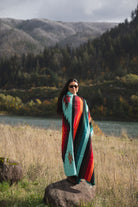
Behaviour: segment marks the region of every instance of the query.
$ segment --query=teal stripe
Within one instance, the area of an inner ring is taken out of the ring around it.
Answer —
[[[76,167],[74,157],[73,145],[71,132],[69,135],[68,145],[67,146],[67,150],[65,156],[64,166],[64,170],[67,177],[68,176],[77,175],[76,171]],[[71,154],[73,159],[72,163],[70,163],[68,157],[69,153]]]
[[[62,102],[63,106],[63,109],[64,115],[68,121],[70,126],[69,138],[68,139],[67,148],[65,156],[64,165],[63,163],[64,167],[65,175],[68,176],[77,175],[75,162],[74,155],[73,143],[72,130],[72,108],[73,94],[68,93],[68,94],[70,98],[70,101],[67,106],[64,101]],[[69,157],[68,159],[69,153],[72,155],[72,159],[73,159],[71,163],[69,161]]]
[[[79,172],[80,168],[84,155],[88,141],[89,137],[90,130],[88,118],[87,119],[86,123],[85,121],[86,125],[85,123],[85,129],[83,134],[85,135],[83,139],[82,138],[83,144],[82,146],[79,150],[80,152],[78,161],[77,166],[77,174]]]

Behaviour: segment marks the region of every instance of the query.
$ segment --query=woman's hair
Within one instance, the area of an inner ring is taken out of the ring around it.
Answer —
[[[58,99],[57,106],[57,113],[60,115],[62,115],[63,111],[62,110],[62,100],[63,96],[67,94],[68,90],[68,87],[71,82],[76,82],[78,85],[78,83],[77,79],[73,78],[72,78],[67,81],[62,89]]]

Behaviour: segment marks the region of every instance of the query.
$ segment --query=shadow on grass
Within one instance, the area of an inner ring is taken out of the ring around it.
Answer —
[[[48,207],[48,205],[45,205],[42,198],[42,200],[35,200],[34,198],[34,202],[32,199],[31,201],[29,200],[24,201],[14,200],[15,201],[11,200],[13,201],[9,200],[1,200],[0,202],[0,206],[3,207],[14,207],[12,206],[17,207]]]

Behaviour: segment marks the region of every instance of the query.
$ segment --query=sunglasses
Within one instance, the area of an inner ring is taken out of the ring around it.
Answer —
[[[69,85],[69,88],[73,88],[73,87],[77,88],[79,86],[77,85]]]

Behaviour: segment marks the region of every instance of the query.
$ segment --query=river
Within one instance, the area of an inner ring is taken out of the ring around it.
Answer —
[[[61,129],[61,119],[44,118],[30,117],[18,116],[0,115],[0,123],[13,125],[24,124],[37,127],[48,129],[48,128],[53,129]],[[127,134],[129,138],[138,138],[138,122],[129,122],[111,121],[95,121],[103,132],[104,132],[105,135],[121,136],[123,132]]]

